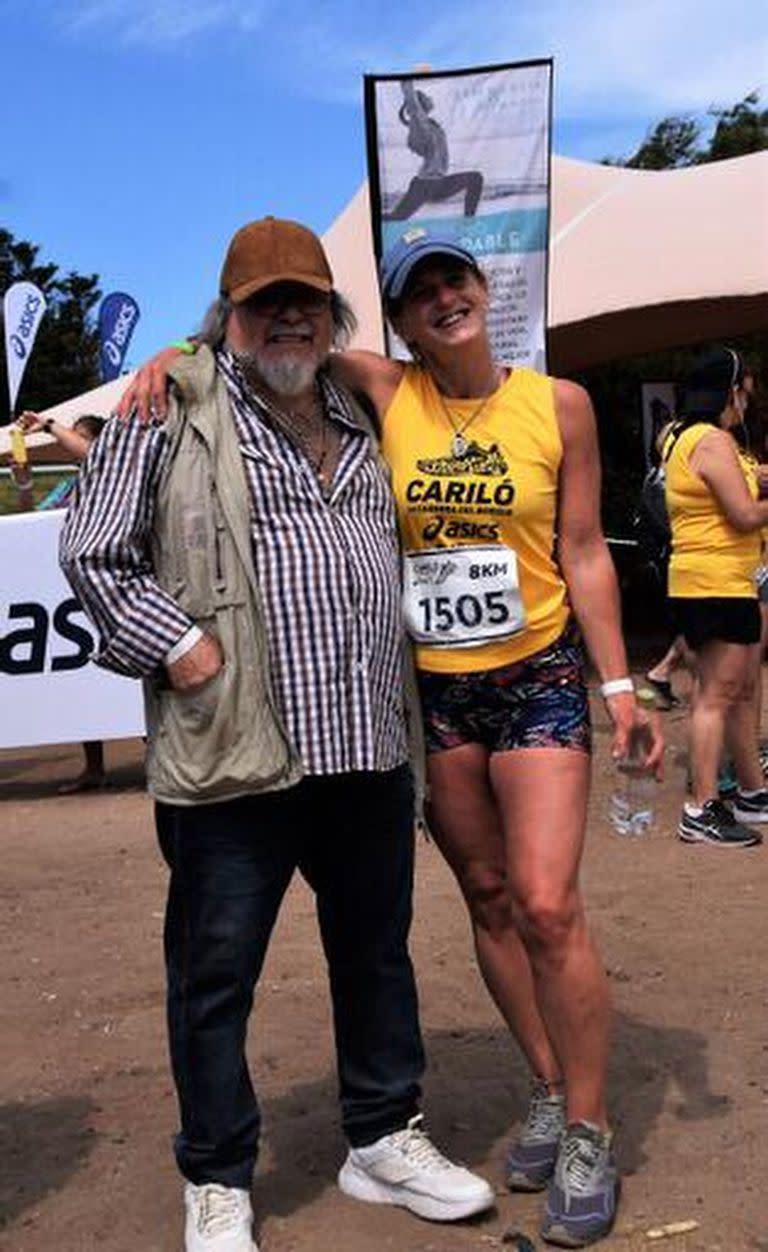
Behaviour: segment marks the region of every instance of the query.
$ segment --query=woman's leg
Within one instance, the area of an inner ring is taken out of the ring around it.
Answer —
[[[755,791],[764,789],[765,782],[759,756],[759,720],[760,704],[755,694],[760,681],[761,645],[743,645],[746,656],[746,667],[743,684],[728,712],[726,719],[726,737],[741,791]]]
[[[724,741],[726,720],[730,709],[739,699],[747,681],[750,649],[747,645],[711,640],[697,650],[697,677],[691,710],[689,733],[691,766],[693,778],[692,792],[695,803],[700,806],[709,800],[717,797],[717,778]],[[741,785],[748,786],[745,778]]]
[[[755,720],[758,738],[758,750],[761,756],[761,771],[762,769],[762,755],[760,748],[762,729],[762,667],[768,644],[768,603],[760,599],[760,638],[757,656],[755,660],[754,690],[755,708]]]
[[[507,878],[505,849],[499,815],[490,781],[488,752],[478,744],[465,744],[428,755],[428,772],[431,797],[429,819],[434,838],[454,873],[468,906],[479,967],[491,996],[522,1049],[533,1072],[556,1090],[562,1071],[551,1045],[537,1006],[532,973],[527,951],[517,932]]]
[[[590,764],[587,753],[565,748],[536,748],[496,753],[490,759],[491,783],[501,816],[506,850],[506,865],[519,931],[528,955],[538,1007],[553,1048],[561,1063],[566,1087],[568,1122],[586,1121],[605,1129],[607,1123],[605,1088],[610,1032],[610,1003],[607,982],[596,948],[589,934],[578,884],[578,874],[585,833]]]

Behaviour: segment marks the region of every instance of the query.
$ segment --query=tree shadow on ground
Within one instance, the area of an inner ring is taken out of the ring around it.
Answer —
[[[96,1104],[87,1096],[51,1098],[32,1103],[20,1101],[0,1105],[0,1159],[3,1163],[0,1179],[0,1231],[8,1226],[27,1209],[35,1207],[49,1193],[60,1190],[84,1165],[94,1146],[97,1136],[89,1123]]]
[[[425,1038],[429,1067],[425,1082],[424,1107],[431,1135],[443,1151],[473,1168],[488,1172],[487,1159],[499,1157],[492,1170],[501,1178],[501,1162],[510,1130],[524,1113],[528,1096],[527,1068],[505,1030],[471,1028],[427,1031]],[[710,1090],[706,1036],[689,1029],[653,1024],[619,1013],[611,1067],[609,1102],[622,1172],[635,1173],[647,1159],[643,1146],[664,1107],[688,1121],[726,1116],[730,1098]],[[261,1216],[287,1217],[314,1199],[333,1179],[346,1151],[335,1108],[336,1080],[331,1075],[321,1081],[297,1086],[280,1098],[264,1100],[265,1145],[256,1180],[257,1205]]]

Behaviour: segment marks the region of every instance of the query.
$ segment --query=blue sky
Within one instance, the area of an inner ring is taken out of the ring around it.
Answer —
[[[555,152],[582,159],[631,154],[653,123],[670,114],[705,115],[709,107],[732,104],[768,79],[768,25],[761,0],[520,0],[128,0],[0,0],[0,28],[3,33],[3,141],[0,153],[0,225],[41,245],[42,255],[63,268],[99,273],[103,290],[124,289],[136,296],[143,313],[129,353],[129,364],[195,326],[216,289],[221,258],[231,233],[244,222],[267,213],[298,218],[323,233],[365,177],[361,76],[364,72],[393,73],[428,64],[435,70],[546,56],[555,57]]]

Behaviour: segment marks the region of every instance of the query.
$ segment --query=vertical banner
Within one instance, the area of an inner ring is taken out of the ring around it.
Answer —
[[[14,415],[16,400],[22,380],[46,306],[45,298],[41,290],[34,284],[28,281],[20,281],[11,285],[4,294],[3,303],[4,333],[9,392],[10,418]]]
[[[509,363],[546,370],[546,317],[551,146],[552,60],[543,60],[438,73],[365,77],[365,112],[373,234],[378,257],[410,229],[429,229],[451,237],[474,254],[489,280],[491,299],[489,326],[495,357]],[[387,342],[391,354],[406,359],[408,350],[387,326]]]
[[[133,297],[121,292],[113,292],[104,297],[99,308],[98,323],[100,350],[100,365],[102,382],[110,382],[119,376],[131,337],[140,316],[139,306]]]

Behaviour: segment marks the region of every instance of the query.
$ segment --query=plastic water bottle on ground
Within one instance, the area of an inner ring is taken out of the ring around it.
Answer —
[[[642,766],[647,745],[645,736],[641,734],[634,739],[627,757],[616,763],[615,786],[609,802],[609,820],[616,834],[627,837],[638,837],[649,833],[654,823],[657,779]],[[637,693],[638,705],[647,710],[655,708],[655,697],[652,691],[642,688]]]

